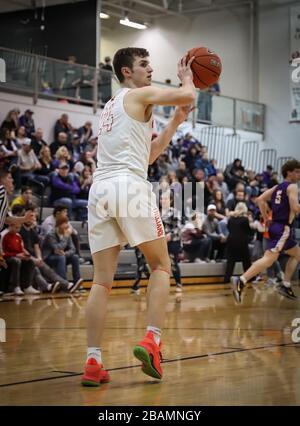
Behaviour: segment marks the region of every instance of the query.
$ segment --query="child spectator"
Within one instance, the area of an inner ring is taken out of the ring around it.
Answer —
[[[19,233],[21,225],[17,224],[11,224],[8,231],[3,238],[2,244],[3,252],[3,257],[6,261],[7,264],[10,269],[10,274],[8,291],[12,292],[16,295],[31,294],[39,294],[40,292],[33,287],[34,269],[34,265],[29,252],[25,249],[21,235]]]

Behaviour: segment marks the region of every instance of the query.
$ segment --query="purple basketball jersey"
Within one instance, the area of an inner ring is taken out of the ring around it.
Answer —
[[[287,193],[287,189],[290,183],[286,181],[280,183],[272,194],[271,200],[272,208],[272,222],[276,222],[284,224],[289,224],[290,208],[289,199]]]

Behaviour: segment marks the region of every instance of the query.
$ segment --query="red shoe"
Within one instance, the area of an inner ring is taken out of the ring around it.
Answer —
[[[85,363],[84,373],[81,379],[81,384],[84,386],[100,386],[101,383],[107,383],[110,381],[110,377],[108,371],[104,370],[102,364],[98,364],[98,362],[93,358],[89,358],[86,364]]]
[[[157,345],[154,340],[153,333],[149,331],[144,338],[139,344],[134,347],[133,353],[135,357],[143,363],[142,367],[142,371],[146,374],[157,379],[161,379],[163,374],[162,367],[161,369],[160,363],[162,360],[162,356],[160,350],[162,345]]]

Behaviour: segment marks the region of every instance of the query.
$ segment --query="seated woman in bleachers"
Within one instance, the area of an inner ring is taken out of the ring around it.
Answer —
[[[84,169],[83,169],[79,179],[80,183],[80,188],[81,190],[79,194],[79,198],[82,199],[88,199],[89,191],[92,184],[92,174],[90,168],[87,166],[85,166]]]
[[[13,165],[16,166],[18,162],[18,150],[17,146],[15,142],[15,134],[13,130],[11,131],[5,128],[1,130],[0,137],[0,155],[2,166],[9,168]]]
[[[35,171],[35,174],[45,176],[49,178],[49,183],[50,181],[49,175],[54,169],[52,165],[52,160],[50,148],[47,146],[43,146],[40,151],[39,156],[38,158],[41,165],[41,168]]]
[[[67,147],[65,146],[59,147],[55,154],[55,158],[52,162],[52,168],[55,169],[59,168],[59,165],[64,164],[68,164],[70,171],[74,170],[73,169],[74,163],[72,159],[71,155]]]
[[[220,221],[226,218],[225,209],[225,204],[223,194],[221,190],[220,189],[216,189],[215,191],[214,189],[212,196],[209,201],[209,204],[213,204],[216,206],[216,210],[215,217]]]
[[[8,129],[9,131],[13,130],[17,130],[17,129],[19,126],[19,120],[18,116],[20,113],[20,109],[19,111],[16,107],[15,109],[9,111],[6,116],[1,125],[0,129]]]
[[[67,289],[71,292],[73,292],[79,287],[83,281],[80,276],[79,257],[75,252],[75,248],[71,238],[71,233],[68,220],[66,217],[62,217],[56,220],[55,230],[47,234],[43,242],[42,247],[43,258],[48,265],[55,270],[58,275],[67,280],[67,265],[72,264],[73,286]]]
[[[16,138],[15,143],[18,149],[20,149],[21,148],[23,143],[27,137],[26,136],[26,130],[24,126],[20,126],[17,130],[16,133]]]

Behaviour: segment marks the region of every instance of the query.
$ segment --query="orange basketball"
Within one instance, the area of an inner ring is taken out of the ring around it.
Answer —
[[[190,49],[187,54],[187,59],[189,59],[193,56],[195,57],[191,65],[191,67],[193,74],[193,80],[195,87],[200,89],[204,89],[212,85],[218,81],[222,70],[222,64],[220,58],[216,53],[205,47],[199,47]]]

